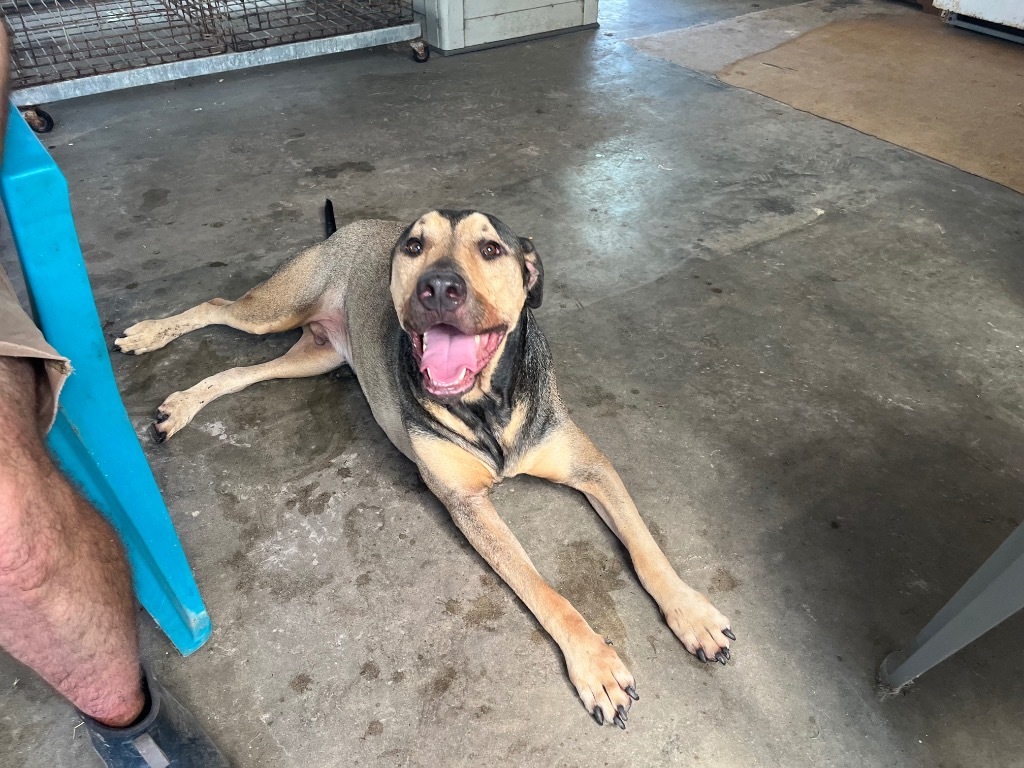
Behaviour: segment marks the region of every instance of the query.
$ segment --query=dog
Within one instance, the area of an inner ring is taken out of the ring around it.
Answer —
[[[685,648],[707,664],[730,659],[731,623],[703,595],[685,584],[657,545],[612,464],[573,421],[558,394],[548,344],[532,313],[543,302],[544,266],[531,240],[519,237],[494,216],[474,211],[433,210],[409,225],[383,220],[359,220],[333,231],[333,207],[327,202],[328,238],[291,258],[273,275],[234,302],[218,297],[171,317],[143,321],[128,328],[114,343],[124,353],[144,354],[159,349],[181,335],[216,323],[258,335],[302,328],[301,338],[282,356],[267,363],[223,371],[169,397],[159,406],[153,430],[160,443],[180,431],[209,402],[263,380],[321,375],[347,364],[352,368],[377,422],[397,448],[417,466],[423,479],[474,548],[516,593],[562,650],[569,678],[597,724],[613,723],[624,730],[631,704],[638,699],[635,679],[606,640],[542,577],[488,498],[489,490],[504,479],[525,473],[580,490],[626,548],[640,580]]]

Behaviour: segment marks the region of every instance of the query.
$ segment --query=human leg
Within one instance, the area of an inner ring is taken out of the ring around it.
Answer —
[[[119,539],[111,528],[65,479],[49,457],[39,428],[36,361],[0,356],[0,617],[0,646],[34,670],[80,710],[101,722],[114,727],[127,725],[136,719],[144,706],[130,573]]]

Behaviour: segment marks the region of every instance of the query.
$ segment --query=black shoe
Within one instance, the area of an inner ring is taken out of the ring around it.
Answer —
[[[230,768],[228,762],[188,711],[156,680],[144,664],[143,674],[146,702],[143,712],[135,723],[124,728],[109,727],[80,712],[90,736],[94,748],[108,768]]]

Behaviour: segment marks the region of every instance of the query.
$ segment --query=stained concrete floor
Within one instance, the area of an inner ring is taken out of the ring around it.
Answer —
[[[547,300],[537,315],[550,338],[564,395],[578,420],[614,460],[654,532],[682,573],[730,615],[739,638],[729,667],[703,667],[679,647],[596,517],[574,493],[526,479],[499,488],[495,502],[540,568],[618,648],[639,681],[641,697],[625,732],[596,726],[577,703],[554,647],[513,595],[493,577],[375,425],[350,373],[263,385],[213,404],[169,444],[146,447],[214,619],[214,636],[204,649],[184,661],[140,613],[144,649],[158,673],[199,716],[237,766],[445,765],[1002,766],[1023,765],[1024,619],[1013,618],[922,678],[907,695],[881,701],[873,689],[877,662],[914,635],[1021,519],[1024,412],[1021,407],[1024,198],[1003,187],[641,53],[624,43],[629,37],[748,12],[748,2],[603,2],[601,30],[418,65],[391,51],[374,51],[55,104],[58,128],[47,140],[67,176],[100,313],[110,338],[137,319],[170,313],[215,295],[235,297],[321,233],[320,205],[329,194],[341,219],[376,215],[407,219],[432,206],[482,207],[536,240],[547,267]],[[292,341],[212,328],[142,358],[113,359],[129,412],[140,432],[163,397],[225,367],[268,360]],[[0,661],[0,765],[97,766],[70,709],[23,669],[4,657]]]

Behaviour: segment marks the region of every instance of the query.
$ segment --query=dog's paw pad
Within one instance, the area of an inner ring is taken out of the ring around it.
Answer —
[[[595,634],[593,642],[585,643],[566,658],[570,678],[587,710],[599,725],[609,723],[625,729],[629,711],[633,701],[638,700],[635,680],[612,647],[604,643],[603,639]]]
[[[114,341],[115,347],[123,353],[140,355],[163,347],[175,338],[175,334],[171,333],[162,321],[156,320],[145,320],[130,327],[124,331],[123,335]]]
[[[686,649],[704,663],[719,663],[724,665],[731,659],[730,640],[735,640],[735,634],[731,631],[729,619],[721,613],[701,594],[688,588],[680,591],[677,596],[662,607],[666,622]]]
[[[157,408],[154,421],[151,425],[154,439],[158,442],[163,442],[187,425],[202,407],[189,392],[177,392],[172,394]]]

